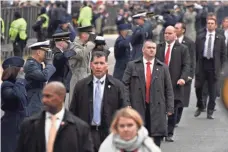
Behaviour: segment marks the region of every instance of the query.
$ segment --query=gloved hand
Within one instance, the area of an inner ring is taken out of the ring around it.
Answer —
[[[16,79],[20,78],[21,79],[25,79],[25,74],[23,68],[21,68],[16,77]]]
[[[54,55],[51,50],[50,50],[46,52],[46,57],[44,62],[46,66],[48,64],[53,64],[53,61]]]
[[[97,35],[94,33],[90,33],[88,41],[94,42],[96,38]]]

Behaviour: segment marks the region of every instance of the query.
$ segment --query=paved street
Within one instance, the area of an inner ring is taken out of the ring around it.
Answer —
[[[215,120],[210,120],[206,119],[206,113],[202,113],[198,118],[193,117],[195,111],[196,99],[194,89],[192,86],[191,100],[189,108],[184,109],[183,116],[178,128],[176,128],[175,135],[175,142],[171,143],[163,142],[161,147],[163,152],[228,152],[228,118],[220,107],[216,106],[217,111],[215,113]],[[110,75],[113,71],[115,61],[113,52],[112,50],[109,59],[109,69]],[[105,36],[109,47],[113,47],[115,40],[116,36]],[[220,102],[219,98],[216,102]]]

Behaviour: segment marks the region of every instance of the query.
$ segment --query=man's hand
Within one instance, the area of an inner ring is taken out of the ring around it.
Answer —
[[[167,115],[170,116],[173,114],[170,112],[168,112]]]
[[[184,79],[180,79],[177,81],[177,85],[183,86],[185,84],[185,80]]]

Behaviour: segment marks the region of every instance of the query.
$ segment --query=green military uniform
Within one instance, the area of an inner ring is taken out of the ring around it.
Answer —
[[[23,52],[23,48],[25,47],[27,38],[27,31],[26,33],[27,27],[27,23],[24,18],[19,18],[15,20],[11,23],[9,31],[9,35],[10,39],[13,43],[14,53],[15,56],[21,56],[22,58]]]

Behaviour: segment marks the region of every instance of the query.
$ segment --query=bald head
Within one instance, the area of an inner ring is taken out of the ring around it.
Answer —
[[[44,88],[50,89],[55,93],[59,95],[59,96],[63,96],[65,98],[66,93],[66,89],[63,83],[55,81],[49,83],[43,88],[46,89]]]
[[[175,28],[172,26],[168,26],[165,30],[165,32],[164,37],[166,42],[170,44],[171,43],[175,41],[176,37]]]
[[[65,86],[60,82],[50,82],[45,86],[43,90],[43,94],[42,101],[44,105],[46,111],[48,111],[53,114],[58,113],[62,108],[63,107],[65,98],[66,92]]]

